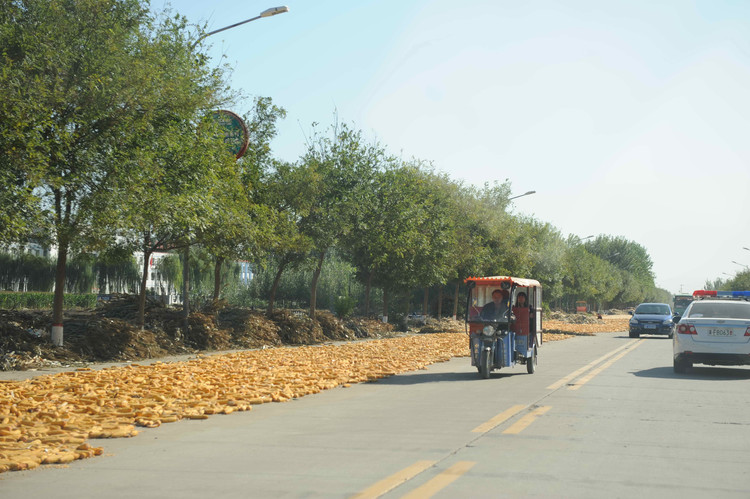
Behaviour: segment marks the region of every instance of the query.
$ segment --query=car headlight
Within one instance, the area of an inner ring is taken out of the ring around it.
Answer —
[[[630,319],[629,323],[632,325],[636,325],[638,324],[638,320],[633,318],[634,319]]]
[[[672,324],[672,320],[670,319],[666,319],[663,321],[663,325],[670,325]]]
[[[482,331],[484,335],[489,336],[495,335],[494,334],[495,330],[493,326],[489,326],[489,325],[484,327],[483,331]]]

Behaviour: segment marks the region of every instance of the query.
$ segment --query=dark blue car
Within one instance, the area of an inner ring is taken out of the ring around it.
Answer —
[[[629,322],[629,336],[632,338],[637,338],[642,334],[662,334],[672,338],[674,331],[673,315],[670,305],[663,303],[642,303],[636,307]]]

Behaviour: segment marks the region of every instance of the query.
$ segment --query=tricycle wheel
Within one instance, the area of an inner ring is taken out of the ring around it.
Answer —
[[[483,349],[480,355],[480,363],[478,367],[480,375],[485,379],[488,379],[490,376],[491,351]]]
[[[535,345],[533,349],[532,357],[526,359],[526,363],[527,371],[528,374],[532,374],[535,372],[537,361],[537,349]]]

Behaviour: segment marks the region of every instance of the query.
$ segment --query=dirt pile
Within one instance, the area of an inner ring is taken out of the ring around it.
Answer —
[[[88,362],[137,360],[204,351],[259,348],[276,346],[317,344],[332,341],[345,341],[361,338],[380,338],[394,335],[393,326],[374,320],[361,318],[340,320],[328,311],[317,312],[315,320],[310,319],[304,311],[277,311],[270,318],[260,311],[228,306],[222,302],[190,314],[189,327],[185,329],[182,309],[167,308],[159,302],[147,301],[143,329],[137,327],[138,305],[137,296],[119,295],[94,310],[66,312],[64,322],[64,347],[52,347],[49,338],[49,326],[52,314],[48,311],[16,311],[0,310],[0,370],[19,370],[66,365],[83,366]]]

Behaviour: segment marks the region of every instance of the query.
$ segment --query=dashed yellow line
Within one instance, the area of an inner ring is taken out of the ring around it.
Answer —
[[[474,466],[477,462],[465,461],[460,461],[445,470],[421,486],[409,493],[403,496],[403,499],[424,499],[429,498],[456,480]]]
[[[374,499],[381,496],[417,475],[435,464],[437,461],[428,461],[418,461],[412,465],[405,468],[376,483],[351,498],[353,499]]]
[[[532,411],[528,414],[519,419],[519,420],[501,433],[505,434],[518,434],[531,424],[536,418],[542,415],[551,409],[551,406],[541,406]]]
[[[644,340],[642,339],[636,342],[632,347],[624,351],[590,372],[568,387],[569,390],[577,390],[586,383],[605,369],[611,366],[615,362],[642,344]]]
[[[554,383],[548,386],[547,389],[554,390],[566,384],[573,379],[574,379],[593,367],[611,357],[621,351],[632,347],[637,343],[644,340],[634,340],[629,342],[597,359],[577,370]]]
[[[472,432],[477,433],[483,433],[488,431],[509,419],[524,409],[527,406],[521,405],[515,405],[510,408],[494,417],[482,424],[473,429]]]

